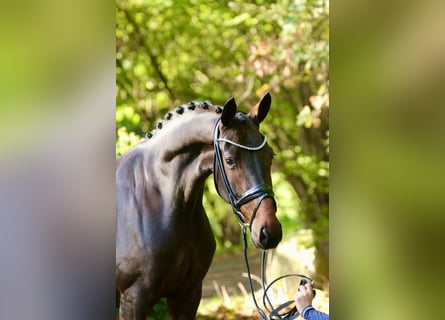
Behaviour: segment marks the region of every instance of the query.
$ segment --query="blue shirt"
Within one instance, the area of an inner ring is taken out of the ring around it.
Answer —
[[[307,320],[329,320],[329,315],[325,313],[318,311],[315,309],[310,305],[308,306],[306,306],[301,312],[302,317]]]

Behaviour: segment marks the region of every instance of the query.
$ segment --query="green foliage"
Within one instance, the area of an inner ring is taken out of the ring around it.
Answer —
[[[279,219],[282,224],[283,230],[283,237],[286,237],[287,234],[291,234],[295,232],[295,230],[301,229],[303,225],[301,221],[301,202],[291,184],[287,180],[285,175],[281,172],[274,172],[272,176],[274,191],[277,202],[277,215]]]
[[[233,95],[242,110],[246,111],[255,104],[265,91],[270,91],[273,99],[270,114],[261,126],[276,154],[273,167],[273,180],[279,215],[286,233],[301,228],[313,228],[316,242],[326,241],[328,228],[329,155],[329,0],[221,1],[193,0],[186,1],[168,0],[133,0],[116,2],[116,138],[116,154],[121,155],[153,128],[155,123],[169,110],[179,104],[194,100],[208,100],[220,105]],[[210,179],[206,186],[204,203],[218,243],[218,250],[236,249],[240,243],[239,227],[229,205],[219,198]]]
[[[167,320],[168,318],[168,311],[167,302],[165,298],[163,298],[154,306],[152,311],[148,317],[147,320]]]
[[[123,154],[128,151],[128,150],[139,142],[141,138],[136,134],[134,132],[130,132],[130,134],[127,130],[127,127],[123,126],[118,129],[117,133],[116,150],[116,155],[119,156]]]

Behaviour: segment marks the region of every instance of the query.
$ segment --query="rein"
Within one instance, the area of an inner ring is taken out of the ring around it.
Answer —
[[[315,282],[307,276],[299,274],[287,274],[279,277],[266,286],[265,279],[265,269],[266,251],[262,250],[261,269],[261,283],[263,291],[263,305],[265,309],[270,314],[268,319],[264,310],[260,308],[256,300],[247,253],[248,242],[247,241],[247,227],[251,228],[255,216],[261,202],[267,197],[272,198],[275,202],[273,190],[271,186],[267,184],[258,185],[248,190],[237,198],[232,189],[223,165],[219,142],[225,142],[250,151],[257,151],[263,148],[268,140],[265,135],[262,144],[256,147],[245,146],[224,138],[219,138],[220,131],[219,126],[221,119],[220,117],[216,122],[214,130],[214,159],[213,163],[214,181],[215,187],[219,195],[222,197],[217,184],[216,167],[218,167],[234,213],[237,217],[242,231],[243,247],[244,257],[249,285],[253,301],[258,312],[263,320],[291,320],[297,318],[300,313],[295,306],[291,309],[285,312],[279,313],[290,305],[295,301],[291,300],[275,308],[273,306],[267,294],[268,291],[275,282],[287,277],[302,277],[300,284],[304,284],[309,280],[315,288]],[[258,198],[249,223],[245,222],[240,210],[241,206],[246,203]]]

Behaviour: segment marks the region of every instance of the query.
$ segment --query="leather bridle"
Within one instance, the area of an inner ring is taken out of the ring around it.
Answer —
[[[223,164],[219,142],[224,142],[232,144],[240,148],[252,151],[257,151],[261,149],[265,146],[267,140],[265,136],[262,144],[256,147],[245,146],[224,138],[220,138],[220,129],[219,129],[221,118],[218,118],[215,125],[214,132],[214,159],[213,163],[214,181],[215,187],[219,195],[224,198],[219,190],[217,180],[216,168],[218,168],[220,173],[234,213],[237,217],[241,226],[252,228],[251,227],[257,211],[262,201],[266,198],[271,198],[275,204],[273,189],[269,184],[264,184],[258,185],[248,190],[238,197],[235,194],[232,189]],[[251,216],[250,222],[245,222],[241,212],[241,206],[255,199],[258,199]]]
[[[267,140],[265,136],[263,141],[259,146],[255,147],[246,146],[232,141],[228,139],[219,137],[220,133],[219,129],[221,118],[218,118],[215,125],[214,132],[214,158],[213,165],[214,181],[215,187],[219,195],[224,198],[218,187],[216,168],[218,168],[220,173],[234,213],[237,217],[242,230],[242,235],[244,250],[244,256],[251,294],[255,305],[260,316],[265,320],[292,320],[298,318],[299,312],[295,307],[285,313],[283,310],[295,302],[292,300],[284,303],[278,307],[274,308],[267,294],[272,285],[282,278],[289,277],[299,277],[306,281],[310,280],[315,288],[315,282],[307,276],[300,274],[286,274],[276,279],[266,286],[265,275],[265,267],[266,253],[263,249],[261,263],[261,282],[263,290],[263,304],[265,310],[261,309],[258,304],[255,297],[247,254],[247,248],[246,229],[251,227],[257,211],[262,201],[268,197],[272,199],[276,208],[272,186],[268,184],[264,184],[258,185],[246,191],[239,197],[236,196],[231,187],[223,164],[219,142],[225,142],[250,151],[257,151],[261,149],[265,146]],[[240,209],[242,205],[258,198],[249,223],[245,222]],[[266,315],[265,309],[269,314],[269,319]]]

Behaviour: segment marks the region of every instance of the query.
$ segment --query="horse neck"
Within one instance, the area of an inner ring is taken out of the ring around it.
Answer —
[[[219,115],[214,112],[198,112],[196,111],[187,113],[173,120],[160,130],[147,142],[147,146],[154,157],[154,164],[158,172],[157,177],[159,185],[169,190],[172,197],[177,199],[176,195],[180,194],[179,198],[184,197],[181,201],[185,203],[196,203],[196,198],[202,197],[204,183],[206,178],[212,173],[213,167],[213,134],[214,126]]]

